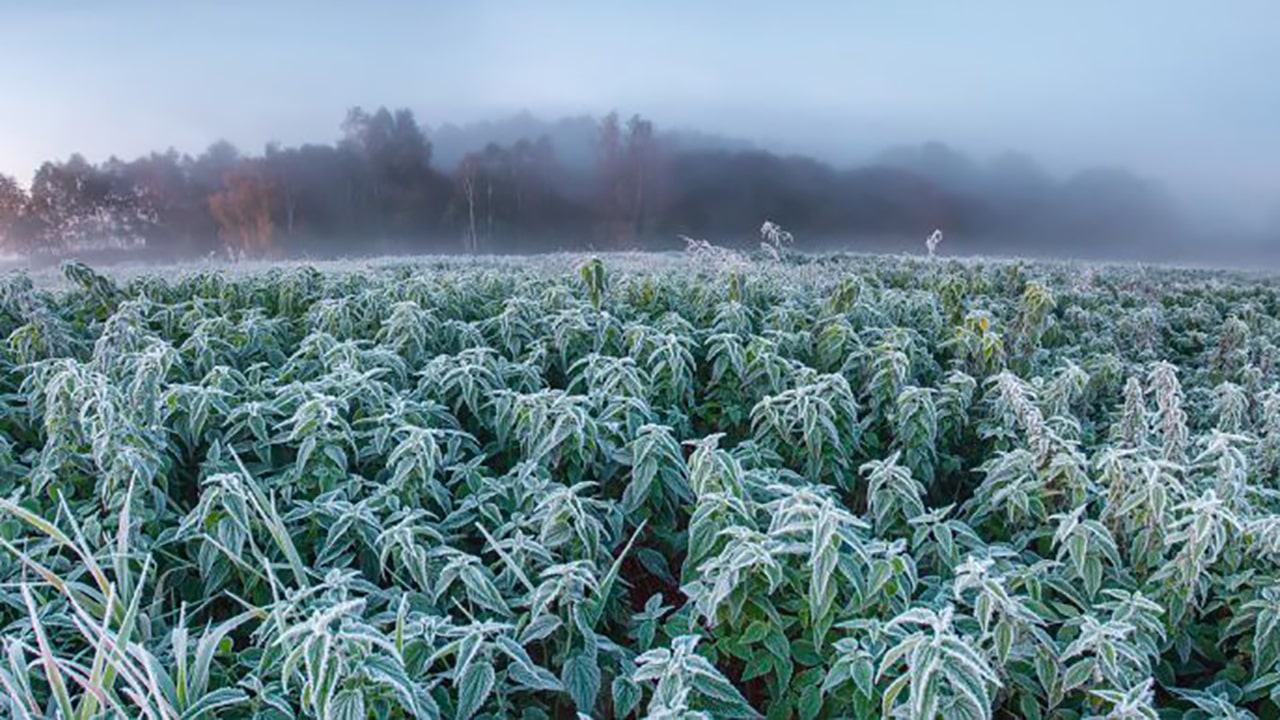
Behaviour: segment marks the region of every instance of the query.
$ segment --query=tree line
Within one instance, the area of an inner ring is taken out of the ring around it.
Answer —
[[[223,140],[194,156],[172,150],[94,164],[79,155],[40,166],[28,186],[0,173],[0,238],[9,252],[56,256],[105,249],[163,258],[197,257],[222,252],[238,257],[325,256],[391,252],[529,252],[558,249],[636,249],[678,247],[680,236],[707,237],[726,244],[748,240],[763,219],[774,219],[814,245],[854,242],[917,242],[938,227],[972,251],[1021,250],[1071,240],[1074,250],[1105,249],[1117,238],[1168,233],[1178,226],[1177,208],[1159,186],[1119,169],[1091,169],[1061,180],[1050,177],[1029,158],[1011,153],[982,163],[939,143],[890,150],[859,166],[840,168],[811,157],[781,155],[755,148],[675,140],[639,114],[624,120],[616,112],[590,122],[592,157],[565,159],[547,134],[471,149],[447,164],[434,162],[432,138],[408,109],[349,110],[335,143],[286,147],[272,143],[260,154],[246,154]]]

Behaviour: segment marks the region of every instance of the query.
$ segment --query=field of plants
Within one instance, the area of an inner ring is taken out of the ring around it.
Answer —
[[[109,277],[72,262],[55,283],[13,273],[0,283],[0,717],[20,719],[555,718],[1275,718],[1280,706],[1280,280],[1214,271],[893,257],[737,255],[703,246],[685,255],[475,261],[444,259],[345,269],[290,267]]]

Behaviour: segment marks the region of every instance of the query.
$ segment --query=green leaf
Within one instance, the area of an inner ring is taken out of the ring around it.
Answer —
[[[770,626],[765,637],[765,646],[772,655],[780,661],[784,661],[790,664],[791,660],[791,646],[783,632],[775,626]]]
[[[797,707],[801,720],[814,720],[822,710],[823,700],[820,685],[810,684],[802,690]]]
[[[853,662],[851,670],[851,676],[856,685],[863,695],[869,698],[873,696],[874,690],[874,667],[872,662],[866,658],[859,658]]]
[[[1087,594],[1091,597],[1096,596],[1102,583],[1103,575],[1103,566],[1101,560],[1096,557],[1091,557],[1084,563],[1084,577]]]
[[[364,692],[357,689],[347,689],[337,693],[330,699],[324,716],[331,720],[367,720]]]
[[[886,689],[882,698],[882,715],[887,718],[892,716],[898,695],[906,688],[910,676],[905,674],[895,679]]]
[[[492,691],[495,683],[495,671],[493,666],[488,660],[476,660],[467,667],[464,676],[457,682],[458,696],[456,716],[459,720],[468,720],[478,712]]]
[[[746,629],[739,637],[740,642],[747,644],[753,644],[759,642],[768,636],[772,627],[767,623],[758,620],[750,623]]]
[[[619,718],[624,718],[630,715],[639,704],[642,694],[641,688],[627,676],[618,676],[613,680],[611,689],[612,695],[614,715]]]
[[[996,626],[994,633],[995,646],[998,660],[1001,664],[1007,662],[1014,638],[1014,629],[1012,623],[1006,620],[1001,620]]]
[[[562,670],[561,681],[580,712],[589,714],[595,706],[601,683],[601,673],[595,659],[580,654],[572,656],[566,661]]]
[[[791,643],[791,653],[795,661],[803,665],[811,666],[820,665],[824,663],[822,656],[817,652],[812,641],[806,638],[801,638]]]
[[[1067,669],[1063,675],[1062,686],[1063,692],[1070,692],[1082,686],[1090,680],[1095,667],[1096,661],[1091,658],[1086,658],[1078,661]]]
[[[748,718],[759,716],[737,689],[718,671],[708,663],[706,671],[698,671],[693,674],[691,685],[693,690],[715,705],[715,715],[719,717]]]
[[[650,548],[638,548],[636,552],[636,558],[646,570],[664,583],[674,586],[680,584],[671,572],[665,557],[660,553]]]
[[[1021,713],[1021,717],[1026,718],[1026,720],[1040,720],[1042,713],[1040,705],[1036,698],[1029,693],[1020,693],[1018,705]]]
[[[748,682],[757,678],[768,675],[773,671],[774,663],[773,656],[762,653],[752,657],[746,664],[743,670],[741,678],[743,682]]]
[[[221,688],[209,692],[201,697],[182,714],[182,720],[203,720],[207,714],[212,713],[211,717],[217,717],[217,712],[229,707],[247,702],[250,698],[243,690],[232,688]]]
[[[39,617],[38,611],[28,585],[22,584],[20,589],[28,611],[29,620],[34,631],[43,670],[59,709],[65,718],[74,717],[70,695],[66,686],[61,668],[58,664]]]

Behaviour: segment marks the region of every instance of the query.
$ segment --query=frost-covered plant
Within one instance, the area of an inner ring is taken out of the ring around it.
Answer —
[[[776,223],[766,220],[760,228],[761,248],[774,262],[780,260],[784,251],[794,244],[793,235]]]
[[[943,238],[942,230],[936,229],[927,237],[925,243],[929,259],[934,257],[937,249]]]
[[[885,652],[877,672],[877,678],[897,675],[885,689],[883,703],[886,714],[899,712],[909,718],[960,717],[988,720],[991,716],[991,692],[1002,684],[986,658],[953,628],[954,608],[948,605],[938,612],[922,608],[910,610],[890,620],[886,627],[886,631],[897,636],[897,642]]]
[[[350,265],[211,268],[133,278],[75,266],[0,279],[0,617],[0,716],[170,719],[579,717],[1246,718],[1280,715],[1280,431],[1280,285],[1260,274],[968,259],[791,254],[781,228],[765,226],[765,252],[742,253],[695,242],[687,254],[379,261]]]
[[[1187,427],[1187,416],[1183,409],[1183,397],[1181,384],[1177,377],[1177,368],[1170,363],[1162,361],[1154,365],[1148,374],[1149,393],[1155,398],[1156,410],[1155,424],[1162,438],[1164,459],[1177,463],[1185,462],[1190,430]]]

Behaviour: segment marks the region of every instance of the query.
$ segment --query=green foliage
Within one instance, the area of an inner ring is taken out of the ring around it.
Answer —
[[[736,253],[699,245],[703,266],[670,256],[430,262],[326,273],[307,268],[120,279],[69,263],[57,291],[21,275],[0,280],[0,642],[0,716],[35,720],[553,717],[1254,718],[1280,715],[1280,320],[1280,286],[1269,278],[1185,270],[1040,264]]]

